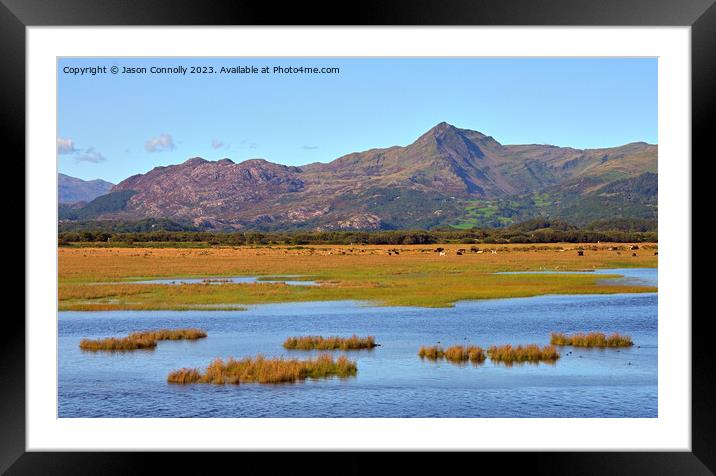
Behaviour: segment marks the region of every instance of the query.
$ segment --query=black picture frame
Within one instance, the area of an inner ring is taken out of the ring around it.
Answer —
[[[716,7],[713,0],[550,0],[546,1],[528,0],[401,0],[363,1],[356,4],[287,2],[283,5],[256,1],[134,0],[0,0],[0,121],[6,157],[25,157],[25,84],[26,26],[139,25],[455,25],[691,26],[692,48],[692,156],[705,160],[712,134],[710,124],[716,115]],[[694,313],[692,323],[692,452],[595,453],[591,452],[522,453],[508,456],[500,453],[484,453],[479,456],[481,469],[492,463],[513,470],[521,466],[537,474],[673,474],[686,475],[713,474],[716,470],[716,441],[714,377],[708,352],[708,315]],[[214,463],[230,463],[235,456],[226,454],[209,457],[181,458],[165,453],[73,453],[25,452],[25,340],[24,323],[17,314],[6,314],[4,323],[7,333],[0,348],[2,387],[0,402],[0,471],[9,474],[78,474],[147,472],[151,467],[139,459],[161,462],[163,470],[206,471],[206,459]],[[364,464],[356,454],[343,456],[345,467],[361,468]],[[295,458],[273,458],[272,471],[295,463]],[[685,320],[690,316],[668,316]]]

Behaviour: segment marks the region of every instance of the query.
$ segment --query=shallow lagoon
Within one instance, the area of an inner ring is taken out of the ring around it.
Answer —
[[[621,277],[613,279],[605,279],[600,281],[604,284],[638,285],[653,286],[658,286],[658,274],[657,269],[649,268],[620,268],[616,269],[601,269],[577,271],[544,270],[532,271],[517,271],[499,272],[495,274],[543,274],[594,275],[621,275]]]
[[[453,308],[437,309],[369,306],[353,302],[326,302],[252,306],[246,311],[151,311],[61,312],[59,318],[59,417],[657,417],[657,294],[553,296],[461,302]],[[287,336],[312,334],[345,335],[374,335],[381,346],[371,350],[345,352],[358,363],[358,377],[278,385],[167,385],[167,372],[182,367],[205,367],[214,357],[240,357],[257,354],[305,357],[316,352],[287,351],[280,346]],[[617,332],[631,335],[637,346],[626,349],[562,349],[562,357],[554,364],[506,366],[488,362],[478,366],[422,361],[416,356],[420,344],[480,344],[529,343],[548,344],[551,331],[571,332],[588,331]],[[201,327],[209,333],[208,338],[193,342],[160,342],[155,350],[126,353],[83,353],[78,347],[80,339],[126,334],[133,331],[167,327]],[[628,271],[656,283],[657,269]],[[610,270],[606,274],[625,274],[620,271]]]
[[[126,282],[129,284],[166,284],[170,285],[191,284],[207,284],[211,285],[232,284],[250,284],[273,283],[280,283],[288,285],[303,286],[314,286],[319,284],[317,282],[309,280],[299,280],[295,279],[303,276],[293,275],[291,276],[274,276],[270,277],[252,276],[240,276],[207,278],[172,278],[132,281]]]

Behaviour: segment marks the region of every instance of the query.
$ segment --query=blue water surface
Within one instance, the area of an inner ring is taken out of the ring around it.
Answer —
[[[58,412],[60,417],[631,417],[657,417],[657,297],[656,293],[604,295],[555,295],[525,298],[459,302],[454,308],[376,307],[356,302],[314,302],[251,306],[245,311],[150,311],[60,312],[59,317],[59,371]],[[168,372],[183,367],[205,367],[212,359],[255,355],[305,357],[316,353],[284,350],[281,345],[287,336],[312,334],[349,336],[353,334],[374,335],[381,346],[369,351],[344,352],[359,365],[357,377],[275,385],[173,385],[165,382]],[[489,361],[479,366],[421,361],[416,354],[421,345],[475,344],[485,347],[495,344],[547,344],[552,331],[568,333],[586,331],[618,332],[631,335],[636,345],[625,349],[562,349],[562,358],[553,364],[503,366]],[[196,326],[206,330],[209,337],[196,341],[161,341],[155,350],[120,353],[88,353],[78,349],[80,339],[117,336],[140,330]],[[639,278],[656,283],[656,269],[633,271]]]

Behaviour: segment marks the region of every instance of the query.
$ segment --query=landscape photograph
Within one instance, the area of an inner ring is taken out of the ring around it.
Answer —
[[[58,58],[57,123],[57,300],[58,418],[658,418],[658,58]]]

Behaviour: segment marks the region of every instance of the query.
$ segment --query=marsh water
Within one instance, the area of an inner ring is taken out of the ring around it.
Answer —
[[[542,270],[534,271],[519,271],[499,272],[495,274],[553,274],[586,275],[621,275],[621,277],[610,279],[604,279],[599,282],[603,284],[637,285],[658,286],[658,274],[656,269],[648,268],[618,268],[616,269],[601,269],[578,271]]]
[[[275,276],[271,277],[249,276],[220,277],[214,278],[176,278],[130,281],[126,284],[168,284],[172,285],[187,284],[209,284],[213,285],[228,284],[249,284],[272,283],[280,283],[288,285],[301,286],[311,286],[318,285],[317,282],[309,280],[299,280],[294,278],[301,278],[304,276],[296,275],[288,276]]]
[[[454,308],[376,307],[357,302],[317,302],[251,306],[245,311],[128,311],[59,313],[59,366],[58,417],[657,417],[657,293],[603,295],[552,295],[539,297],[459,302]],[[356,377],[275,385],[173,385],[165,382],[168,372],[183,367],[204,367],[214,358],[253,356],[258,354],[304,358],[316,352],[283,350],[282,343],[287,336],[312,334],[349,336],[353,334],[374,335],[381,346],[371,350],[344,352],[357,361],[358,373]],[[423,361],[416,354],[421,345],[475,344],[484,347],[494,344],[548,344],[551,331],[571,333],[585,331],[620,332],[631,336],[636,346],[619,349],[591,349],[561,348],[562,357],[554,364],[504,366],[488,361],[479,366]],[[195,341],[160,341],[155,350],[118,353],[89,353],[78,349],[80,339],[123,335],[140,330],[197,326],[207,331],[209,337]],[[657,269],[610,270],[607,274],[624,274],[624,282],[640,281],[656,285]]]

